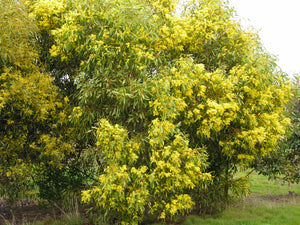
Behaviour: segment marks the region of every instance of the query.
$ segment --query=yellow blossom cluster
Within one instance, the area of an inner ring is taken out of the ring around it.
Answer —
[[[138,166],[137,160],[141,150],[139,144],[129,139],[126,130],[117,125],[113,126],[106,119],[101,119],[97,131],[97,147],[102,150],[105,160],[106,167],[103,174],[99,176],[99,183],[91,189],[82,191],[82,201],[87,202],[94,200],[97,206],[107,211],[107,212],[116,211],[122,215],[121,221],[125,224],[137,224],[143,218],[143,214],[149,198],[149,194],[147,176],[148,167],[145,165]]]
[[[15,183],[10,187],[17,187],[32,177],[32,168],[38,168],[43,160],[60,168],[62,165],[62,158],[73,151],[72,146],[65,141],[68,134],[67,129],[63,127],[67,117],[66,110],[68,103],[68,98],[62,99],[59,94],[58,89],[52,84],[52,78],[37,67],[37,51],[33,42],[36,29],[35,21],[29,17],[29,12],[23,1],[15,1],[5,0],[0,7],[0,15],[1,19],[0,32],[0,102],[0,118],[1,122],[0,137],[0,152],[1,156],[0,163],[0,173],[6,175],[2,178],[8,180],[3,185],[9,187],[11,183]],[[65,136],[60,136],[62,131]]]
[[[61,22],[61,16],[64,11],[65,11],[66,5],[66,1],[64,0],[46,0],[38,1],[34,0],[30,0],[26,3],[30,5],[31,5],[31,10],[34,11],[34,14],[31,14],[31,17],[37,17],[39,22],[39,26],[43,27],[45,29],[53,29],[53,28],[58,26]]]
[[[181,59],[177,61],[176,66],[163,72],[162,78],[156,83],[152,89],[154,96],[154,101],[149,102],[153,110],[153,114],[165,119],[159,123],[163,124],[154,130],[155,134],[160,134],[158,140],[152,138],[150,144],[155,145],[163,144],[164,137],[175,130],[175,124],[183,120],[182,130],[189,129],[190,126],[197,130],[197,135],[200,140],[209,140],[213,141],[217,137],[219,147],[223,153],[230,157],[236,157],[237,161],[242,165],[248,165],[259,155],[265,155],[276,148],[277,141],[284,133],[289,120],[284,115],[284,108],[289,96],[289,83],[283,83],[280,85],[273,83],[268,83],[267,79],[270,74],[266,74],[264,83],[257,82],[258,76],[263,72],[258,68],[248,65],[241,67],[234,67],[228,76],[223,70],[217,70],[213,72],[209,72],[205,70],[203,65],[197,65],[190,59]],[[158,120],[156,120],[152,123],[158,125]],[[223,133],[224,131],[224,136],[218,136]],[[151,132],[150,135],[154,136]]]
[[[24,69],[32,69],[33,65],[33,61],[37,56],[32,39],[32,34],[37,31],[37,27],[34,22],[33,19],[29,18],[27,9],[24,4],[24,0],[16,2],[12,0],[2,0],[0,10],[0,35],[1,33],[0,42],[0,70],[2,70],[4,65],[14,65]]]
[[[47,75],[39,73],[35,71],[25,77],[20,70],[12,71],[6,68],[0,75],[1,84],[0,87],[0,94],[1,98],[0,111],[6,122],[4,123],[3,132],[1,132],[1,140],[4,144],[0,149],[1,156],[0,170],[4,170],[13,176],[19,176],[23,175],[25,177],[29,175],[30,169],[31,159],[22,153],[26,148],[32,155],[38,155],[38,154],[51,156],[46,159],[57,165],[58,165],[64,153],[72,151],[72,147],[60,140],[63,138],[52,137],[48,140],[43,134],[43,126],[47,126],[50,129],[54,130],[59,127],[65,122],[66,115],[63,110],[64,104],[58,100],[58,93],[52,84],[50,79]],[[14,168],[23,167],[28,165],[28,169],[16,170]],[[14,175],[13,171],[21,173],[18,175]],[[40,146],[43,143],[47,144],[43,147]]]
[[[192,149],[188,147],[188,140],[181,134],[174,130],[177,127],[168,123],[160,123],[156,118],[153,123],[149,131],[149,142],[151,146],[150,155],[151,153],[150,161],[145,164],[138,166],[141,153],[140,145],[128,137],[126,130],[118,125],[111,125],[106,119],[101,119],[97,131],[97,145],[105,157],[105,161],[106,167],[103,174],[99,175],[99,183],[91,189],[82,191],[82,201],[87,202],[94,200],[97,206],[109,212],[114,211],[118,211],[122,216],[122,220],[125,224],[129,222],[134,223],[141,221],[145,208],[149,207],[152,214],[160,213],[160,218],[164,219],[166,215],[171,217],[179,213],[183,213],[191,210],[194,204],[191,197],[184,191],[193,189],[201,183],[211,179],[211,175],[206,173],[201,173],[205,164],[206,157],[202,149]]]

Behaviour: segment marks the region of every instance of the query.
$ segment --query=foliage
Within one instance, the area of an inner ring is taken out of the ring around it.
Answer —
[[[293,97],[287,105],[287,114],[291,120],[291,124],[289,128],[289,131],[285,137],[280,141],[280,145],[275,151],[264,157],[258,160],[255,164],[255,168],[261,173],[267,176],[271,179],[282,179],[287,182],[292,183],[299,183],[300,177],[300,113],[300,109],[299,86],[299,78],[295,78],[292,87]]]
[[[68,164],[74,161],[75,176],[82,180],[77,172],[83,169],[85,174],[94,178],[94,182],[82,191],[82,201],[93,202],[114,223],[139,223],[148,215],[165,221],[177,214],[184,214],[197,207],[201,213],[222,201],[227,202],[230,193],[239,196],[247,192],[246,179],[233,177],[237,168],[250,166],[257,159],[274,151],[289,122],[284,112],[290,93],[290,87],[281,72],[277,70],[275,61],[262,47],[256,34],[250,31],[244,31],[233,17],[233,12],[223,0],[205,0],[191,1],[183,5],[182,11],[175,13],[178,2],[171,0],[70,0],[29,0],[28,4],[30,9],[30,17],[36,22],[38,29],[37,41],[39,58],[35,60],[39,65],[45,64],[45,69],[52,77],[59,90],[48,80],[44,82],[45,73],[26,73],[20,95],[15,99],[22,103],[18,108],[28,119],[33,127],[42,127],[24,136],[32,138],[19,148],[34,150],[36,158],[42,159],[40,172],[49,185],[63,191],[65,177],[71,176],[69,171],[73,171]],[[43,76],[40,86],[31,91],[28,86],[30,74]],[[73,111],[69,117],[65,112],[65,103],[59,101],[58,92],[69,97]],[[15,94],[14,83],[10,83],[8,95]],[[3,79],[8,79],[10,71],[8,67],[2,74]],[[57,171],[61,171],[56,182],[50,183]],[[22,71],[12,71],[19,77],[23,77]],[[8,113],[11,108],[6,107],[2,111]],[[11,140],[19,140],[15,134]],[[72,158],[65,157],[72,152]],[[28,159],[24,165],[30,164]]]
[[[31,183],[32,179],[39,179],[34,170],[43,170],[47,165],[51,165],[61,169],[64,165],[62,160],[73,151],[72,145],[67,141],[68,129],[66,126],[68,98],[62,99],[57,88],[52,83],[52,79],[48,74],[40,72],[34,63],[37,55],[32,39],[34,38],[33,33],[36,28],[33,21],[29,19],[28,12],[22,1],[18,2],[12,1],[4,1],[1,5],[1,23],[0,27],[1,31],[0,40],[1,46],[0,59],[1,63],[0,72],[0,120],[1,124],[0,133],[0,152],[1,156],[0,163],[1,189],[8,196],[13,197],[19,193],[24,184]]]
[[[99,207],[105,209],[106,213],[114,213],[111,218],[122,219],[122,222],[130,224],[136,223],[142,220],[146,210],[162,219],[173,216],[179,212],[183,213],[193,208],[193,202],[187,191],[199,185],[204,181],[210,179],[210,175],[201,172],[205,159],[200,150],[188,148],[188,140],[175,130],[177,126],[156,120],[154,120],[149,132],[151,149],[151,158],[143,164],[138,163],[143,156],[142,150],[140,144],[133,139],[129,139],[126,130],[117,125],[113,126],[106,120],[102,119],[97,130],[98,140],[97,144],[102,151],[106,160],[107,165],[103,173],[99,178],[99,184],[87,191],[83,191],[82,198],[83,202],[88,202],[93,199]],[[167,141],[171,138],[175,139],[172,141]],[[160,143],[167,142],[163,145]]]
[[[0,10],[0,18],[1,22],[0,27],[0,50],[1,54],[0,61],[0,69],[2,73],[4,66],[10,66],[21,67],[24,69],[32,66],[32,62],[33,58],[37,55],[32,46],[33,42],[31,37],[37,28],[33,22],[28,15],[28,11],[21,0],[19,5],[12,0],[2,0]]]

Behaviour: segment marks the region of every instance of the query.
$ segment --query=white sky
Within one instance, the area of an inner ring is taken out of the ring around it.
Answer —
[[[259,35],[263,44],[269,52],[278,57],[278,65],[291,76],[295,74],[295,73],[300,74],[300,0],[230,0],[232,6],[233,5],[242,21],[242,24],[249,25],[249,24],[259,31]]]

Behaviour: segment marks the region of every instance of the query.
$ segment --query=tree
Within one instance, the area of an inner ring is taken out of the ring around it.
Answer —
[[[0,26],[1,38],[0,47],[1,45],[1,55],[0,68],[2,73],[5,65],[6,67],[10,66],[21,67],[24,69],[26,69],[32,65],[32,59],[37,55],[36,52],[32,51],[32,46],[33,42],[31,38],[33,34],[37,29],[37,28],[32,21],[28,16],[28,13],[21,0],[20,4],[18,4],[13,1],[7,0],[1,1],[0,16],[2,22]],[[16,16],[15,18],[13,15],[14,13]],[[18,42],[18,45],[14,44]]]
[[[28,11],[23,1],[14,1],[6,0],[1,3],[0,12],[1,21],[0,30],[0,101],[0,121],[1,125],[0,132],[0,152],[1,156],[0,161],[1,191],[12,198],[17,197],[18,194],[32,179],[39,180],[38,173],[50,166],[62,168],[65,157],[73,152],[72,144],[67,137],[68,130],[65,126],[67,119],[67,111],[68,99],[61,98],[57,87],[53,85],[51,77],[47,74],[39,71],[40,69],[34,64],[38,55],[34,43],[34,33],[37,31],[37,27],[32,19],[29,18]]]
[[[71,119],[75,133],[77,151],[82,160],[93,154],[95,158],[94,164],[102,169],[95,168],[97,180],[90,189],[82,191],[82,199],[86,202],[92,201],[116,223],[137,223],[143,220],[146,213],[162,219],[169,218],[178,213],[185,213],[195,207],[202,211],[208,211],[208,205],[217,202],[213,198],[228,200],[229,189],[238,195],[246,190],[247,186],[243,179],[234,179],[233,176],[238,167],[250,166],[256,159],[274,151],[289,122],[284,113],[289,96],[290,88],[281,72],[277,70],[275,60],[263,49],[256,34],[242,29],[238,22],[233,19],[233,12],[223,0],[202,0],[189,2],[180,13],[175,13],[177,2],[170,0],[147,1],[131,0],[127,1],[117,0],[113,1],[79,0],[66,1],[60,0],[30,0],[31,16],[37,21],[40,30],[39,41],[44,52],[39,56],[64,91],[65,80],[78,88],[72,98],[73,112]],[[88,168],[91,161],[86,161],[84,165]]]
[[[287,105],[287,113],[291,121],[287,134],[281,139],[279,145],[277,149],[266,156],[257,159],[254,165],[254,168],[261,173],[269,177],[269,179],[283,179],[284,182],[293,183],[299,183],[300,175],[300,136],[299,132],[300,124],[299,117],[300,113],[299,90],[299,78],[295,77],[292,84],[292,89],[293,97]]]

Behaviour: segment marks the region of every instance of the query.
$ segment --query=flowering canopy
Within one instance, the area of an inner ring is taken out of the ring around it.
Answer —
[[[38,54],[32,41],[34,32],[38,31],[33,20],[29,18],[28,11],[22,1],[18,2],[8,0],[1,3],[0,12],[1,23],[0,26],[0,98],[0,119],[1,123],[0,134],[0,176],[3,183],[1,183],[1,191],[6,187],[6,194],[16,195],[19,191],[17,187],[33,176],[32,171],[33,167],[38,170],[48,164],[58,167],[62,167],[62,159],[73,150],[71,145],[65,141],[66,129],[62,127],[66,120],[66,114],[65,107],[68,103],[67,97],[63,100],[60,96],[57,87],[52,84],[52,80],[49,74],[40,72],[35,64],[35,61]]]
[[[249,166],[256,158],[267,154],[276,148],[277,141],[285,132],[285,127],[289,122],[284,113],[284,108],[289,96],[289,85],[276,67],[275,61],[262,47],[256,34],[250,31],[245,31],[233,17],[233,12],[224,0],[192,0],[178,8],[178,1],[170,0],[29,0],[30,17],[36,20],[39,31],[38,39],[41,46],[40,60],[45,63],[63,92],[66,84],[70,83],[78,88],[71,94],[74,107],[70,120],[76,135],[75,142],[81,149],[81,154],[88,154],[96,149],[101,157],[103,169],[98,175],[98,181],[96,185],[82,192],[82,200],[86,202],[95,201],[96,206],[106,211],[111,217],[118,218],[124,223],[138,223],[143,219],[145,211],[160,218],[171,217],[178,213],[185,213],[193,208],[201,192],[213,180],[216,188],[219,182],[223,182],[226,192],[234,182],[231,176],[236,167]],[[95,131],[95,136],[91,135],[91,130]]]

